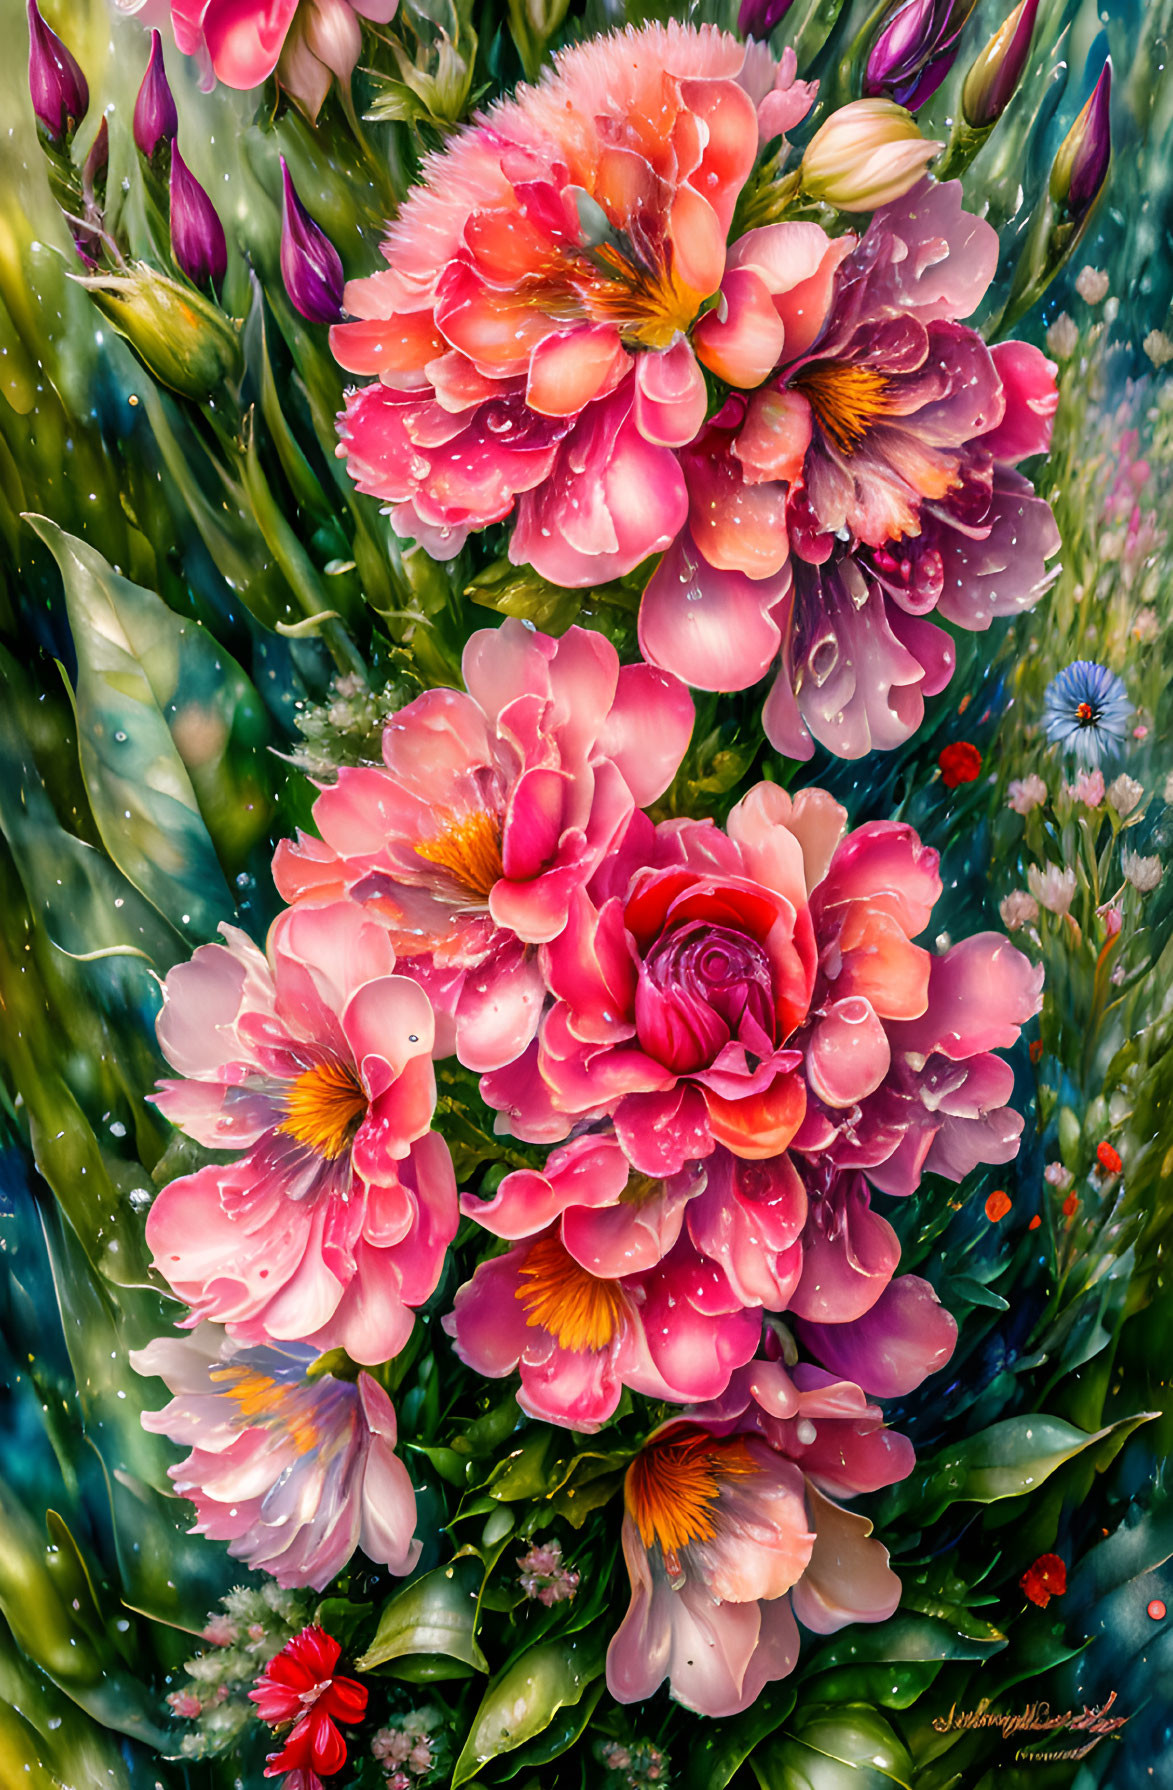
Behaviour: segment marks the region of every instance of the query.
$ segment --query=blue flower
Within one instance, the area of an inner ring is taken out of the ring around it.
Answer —
[[[1074,754],[1078,762],[1095,768],[1105,756],[1110,756],[1125,738],[1132,710],[1123,681],[1107,668],[1092,661],[1078,661],[1065,668],[1050,683],[1044,696],[1043,723],[1051,741]]]

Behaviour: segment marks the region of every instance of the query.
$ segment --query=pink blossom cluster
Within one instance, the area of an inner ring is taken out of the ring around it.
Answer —
[[[505,1248],[477,1264],[442,1321],[463,1362],[486,1378],[519,1377],[518,1403],[532,1418],[590,1433],[609,1421],[625,1388],[681,1409],[670,1439],[714,1509],[697,1530],[680,1517],[654,1436],[629,1472],[625,1545],[635,1601],[611,1653],[614,1694],[644,1697],[666,1673],[677,1696],[710,1713],[730,1713],[795,1661],[794,1615],[820,1632],[894,1607],[886,1555],[833,1499],[902,1476],[912,1455],[866,1398],[905,1395],[950,1356],[956,1326],[925,1280],[897,1273],[900,1247],[872,1197],[911,1194],[927,1171],[957,1181],[978,1163],[1008,1161],[1019,1140],[1005,1050],[1040,1004],[1040,973],[999,934],[977,934],[936,953],[919,944],[941,891],[936,859],[907,824],[876,821],[848,831],[845,810],[825,791],[758,783],[720,825],[648,813],[680,768],[694,719],[687,691],[669,672],[621,664],[606,638],[574,627],[558,641],[510,620],[468,641],[462,690],[429,690],[386,721],[382,764],[343,768],[315,802],[315,831],[279,846],[273,875],[287,903],[262,951],[233,929],[167,976],[158,1038],[178,1077],[160,1084],[160,1109],[219,1157],[162,1189],[147,1219],[156,1267],[189,1310],[190,1339],[152,1344],[138,1364],[168,1380],[174,1400],[151,1424],[193,1449],[175,1475],[208,1531],[290,1583],[324,1584],[356,1544],[396,1572],[412,1568],[415,1506],[386,1393],[363,1371],[398,1353],[439,1281],[459,1217],[452,1162],[434,1123],[436,1059],[452,1056],[475,1073],[498,1128],[531,1148],[535,1165],[508,1173],[488,1200],[465,1192],[459,1210]],[[783,1372],[774,1327],[781,1313],[818,1366]],[[551,1576],[546,1555],[521,1568]]]
[[[791,757],[809,758],[816,740],[845,758],[904,741],[953,672],[953,644],[929,614],[973,630],[1032,604],[1047,586],[1058,537],[1051,511],[1015,466],[1048,446],[1057,396],[1054,365],[1025,342],[986,343],[966,324],[997,270],[996,232],[961,208],[961,187],[920,178],[923,154],[860,235],[797,218],[739,231],[737,218],[764,144],[798,125],[813,104],[815,86],[795,80],[795,60],[715,29],[672,22],[619,32],[563,51],[543,80],[481,114],[428,162],[383,243],[388,267],[349,284],[331,345],[345,370],[374,378],[348,395],[340,447],[359,489],[384,501],[396,532],[444,560],[458,553],[471,533],[510,520],[509,558],[561,586],[587,587],[644,570],[640,638],[645,658],[700,689],[743,690],[778,669],[762,718],[771,743]]]

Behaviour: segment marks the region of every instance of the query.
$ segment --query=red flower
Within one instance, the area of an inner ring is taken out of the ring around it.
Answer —
[[[988,1219],[992,1222],[997,1222],[1011,1210],[1012,1203],[1005,1190],[995,1190],[988,1197],[985,1203],[985,1212]]]
[[[1063,1215],[1069,1218],[1074,1217],[1079,1205],[1079,1201],[1076,1194],[1072,1193],[1067,1196],[1063,1203],[1062,1209]]]
[[[939,753],[938,762],[944,784],[950,789],[960,784],[975,781],[981,773],[982,759],[980,752],[971,742],[951,742]]]
[[[312,1625],[301,1631],[270,1661],[248,1697],[256,1703],[261,1719],[280,1730],[291,1724],[281,1751],[269,1756],[265,1776],[270,1778],[284,1771],[301,1773],[297,1790],[321,1790],[319,1774],[335,1774],[346,1762],[346,1744],[335,1723],[361,1721],[367,1705],[368,1691],[353,1679],[333,1676],[341,1651],[340,1644],[318,1626]]]
[[[1067,1577],[1065,1564],[1061,1558],[1049,1552],[1039,1557],[1020,1578],[1020,1585],[1028,1599],[1040,1607],[1045,1609],[1052,1595],[1063,1595],[1067,1587]]]
[[[1122,1170],[1122,1160],[1115,1148],[1106,1142],[1102,1142],[1098,1145],[1096,1153],[1099,1164],[1108,1174],[1119,1174]]]

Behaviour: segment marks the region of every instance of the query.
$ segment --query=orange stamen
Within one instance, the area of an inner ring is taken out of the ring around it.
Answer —
[[[866,435],[873,422],[887,413],[888,378],[872,369],[829,361],[811,363],[800,369],[791,384],[805,395],[824,434],[830,437],[841,452],[850,453]]]
[[[716,1532],[715,1508],[723,1480],[746,1477],[758,1471],[743,1437],[718,1438],[703,1430],[674,1429],[644,1448],[629,1468],[625,1480],[625,1506],[635,1522],[645,1549],[658,1542],[668,1565],[692,1542],[711,1540]]]
[[[284,1095],[286,1118],[278,1128],[329,1161],[340,1157],[349,1149],[367,1106],[366,1096],[352,1071],[337,1061],[326,1061],[302,1073],[289,1086]]]
[[[416,855],[443,869],[462,891],[482,901],[486,900],[494,885],[504,875],[501,854],[501,835],[499,819],[484,810],[477,810],[459,819],[453,819],[437,834],[415,846]]]
[[[514,1294],[525,1308],[527,1326],[546,1329],[563,1348],[576,1352],[598,1351],[608,1347],[626,1321],[627,1309],[625,1297],[617,1282],[593,1276],[571,1257],[557,1237],[550,1235],[535,1242],[519,1272],[523,1281]]]
[[[307,1453],[317,1447],[319,1440],[318,1428],[310,1416],[299,1411],[302,1401],[297,1395],[299,1388],[280,1384],[264,1374],[229,1363],[212,1369],[210,1375],[213,1381],[221,1382],[247,1424],[259,1426],[283,1426],[302,1453]]]

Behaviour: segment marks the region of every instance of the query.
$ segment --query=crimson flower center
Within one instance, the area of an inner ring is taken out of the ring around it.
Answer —
[[[806,397],[822,432],[845,454],[851,453],[868,432],[874,422],[888,412],[888,377],[870,368],[831,361],[814,361],[801,368],[789,383]]]
[[[283,1095],[286,1117],[277,1129],[329,1160],[337,1159],[348,1151],[367,1109],[367,1097],[352,1069],[338,1061],[328,1060],[302,1073],[288,1085]]]
[[[548,1330],[562,1348],[575,1352],[599,1351],[609,1346],[626,1322],[626,1298],[617,1282],[595,1277],[574,1260],[554,1235],[537,1240],[519,1271],[523,1282],[514,1294],[525,1310],[527,1326]]]

